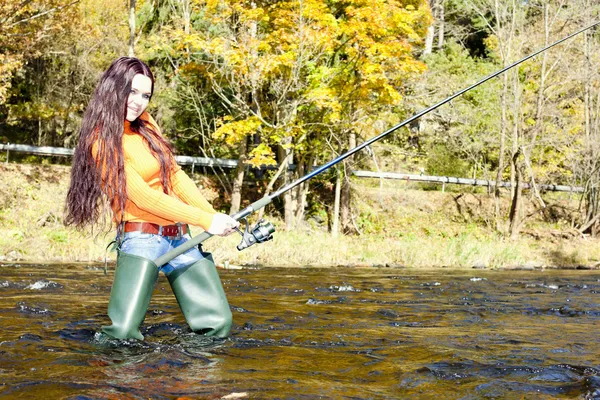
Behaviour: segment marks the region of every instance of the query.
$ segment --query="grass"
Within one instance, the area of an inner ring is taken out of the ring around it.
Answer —
[[[356,182],[358,196],[355,205],[356,224],[363,235],[332,237],[322,226],[306,224],[290,232],[285,231],[281,220],[267,216],[275,225],[277,230],[272,241],[238,252],[239,235],[222,238],[212,238],[205,243],[205,249],[212,252],[219,264],[299,267],[312,266],[378,266],[428,268],[437,267],[459,268],[566,267],[582,266],[595,267],[600,259],[600,248],[598,239],[574,237],[563,234],[569,229],[564,220],[543,221],[539,219],[528,221],[520,238],[513,242],[492,231],[493,200],[484,193],[458,193],[420,190],[416,184],[362,180]],[[106,253],[105,248],[114,236],[113,232],[95,238],[63,226],[62,217],[70,170],[67,166],[47,165],[1,164],[0,172],[0,261],[63,262],[103,262]],[[204,178],[202,185],[208,199],[213,199],[216,193],[209,191],[210,183]],[[564,196],[555,195],[554,203],[577,201]],[[200,228],[192,227],[193,234],[201,233]],[[109,260],[114,261],[115,253],[108,253]]]

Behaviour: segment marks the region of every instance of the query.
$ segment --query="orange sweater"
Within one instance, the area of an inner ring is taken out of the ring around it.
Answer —
[[[122,140],[127,189],[127,199],[124,210],[123,221],[148,222],[164,225],[168,225],[178,222],[199,226],[206,230],[210,227],[213,217],[216,212],[210,204],[202,195],[195,184],[179,166],[174,161],[171,171],[171,181],[172,189],[168,195],[164,193],[160,179],[160,164],[151,152],[145,139],[140,135],[131,131],[129,121],[125,121],[124,133]],[[154,119],[145,112],[139,117],[152,125],[156,132],[160,131]]]

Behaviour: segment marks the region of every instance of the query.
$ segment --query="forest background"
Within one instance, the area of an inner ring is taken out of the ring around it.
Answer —
[[[168,0],[4,0],[0,6],[0,142],[74,148],[81,117],[101,72],[120,55],[136,56],[151,65],[157,82],[150,110],[180,155],[238,159],[237,170],[204,169],[194,176],[205,194],[220,210],[231,213],[427,107],[520,58],[599,19],[600,5],[591,0],[560,1],[472,0],[328,0],[258,1]],[[596,266],[600,259],[596,236],[600,228],[598,206],[600,123],[599,30],[597,26],[456,99],[284,195],[266,210],[279,229],[274,242],[236,253],[234,237],[210,243],[221,259],[235,264],[308,265],[356,265],[486,267]],[[2,165],[0,209],[0,260],[86,261],[102,259],[106,236],[95,239],[62,226],[62,210],[68,177],[68,160],[16,157],[22,164]],[[351,175],[355,169],[475,178],[509,182],[510,188],[439,187],[422,184],[359,180]],[[583,187],[583,193],[560,194],[539,190],[540,184],[559,184]]]

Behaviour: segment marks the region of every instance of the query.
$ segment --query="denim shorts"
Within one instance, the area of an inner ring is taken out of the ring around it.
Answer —
[[[177,240],[171,240],[161,235],[136,231],[124,233],[119,249],[122,252],[143,257],[153,261],[176,247],[184,243],[192,237],[187,233]],[[184,253],[176,257],[160,268],[166,274],[168,274],[176,269],[186,267],[204,258],[202,254],[197,247],[193,247]]]

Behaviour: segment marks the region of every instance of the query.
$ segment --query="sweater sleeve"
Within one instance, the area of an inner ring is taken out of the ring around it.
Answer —
[[[127,185],[127,192],[128,198],[140,208],[165,219],[186,223],[201,227],[206,230],[208,230],[212,222],[215,211],[211,212],[185,203],[167,195],[161,191],[151,188],[134,168],[126,163],[125,170]]]
[[[206,200],[190,177],[185,173],[177,163],[173,159],[173,164],[171,172],[171,182],[173,191],[184,203],[201,209],[211,214],[215,214],[216,212],[210,203]],[[159,134],[162,134],[158,125],[154,119],[149,113],[145,112],[143,116],[154,128]]]
[[[193,181],[182,169],[177,166],[177,167],[173,169],[173,174],[171,178],[173,191],[185,203],[193,206],[212,214],[217,213],[212,206],[205,198],[198,189],[196,185]]]

